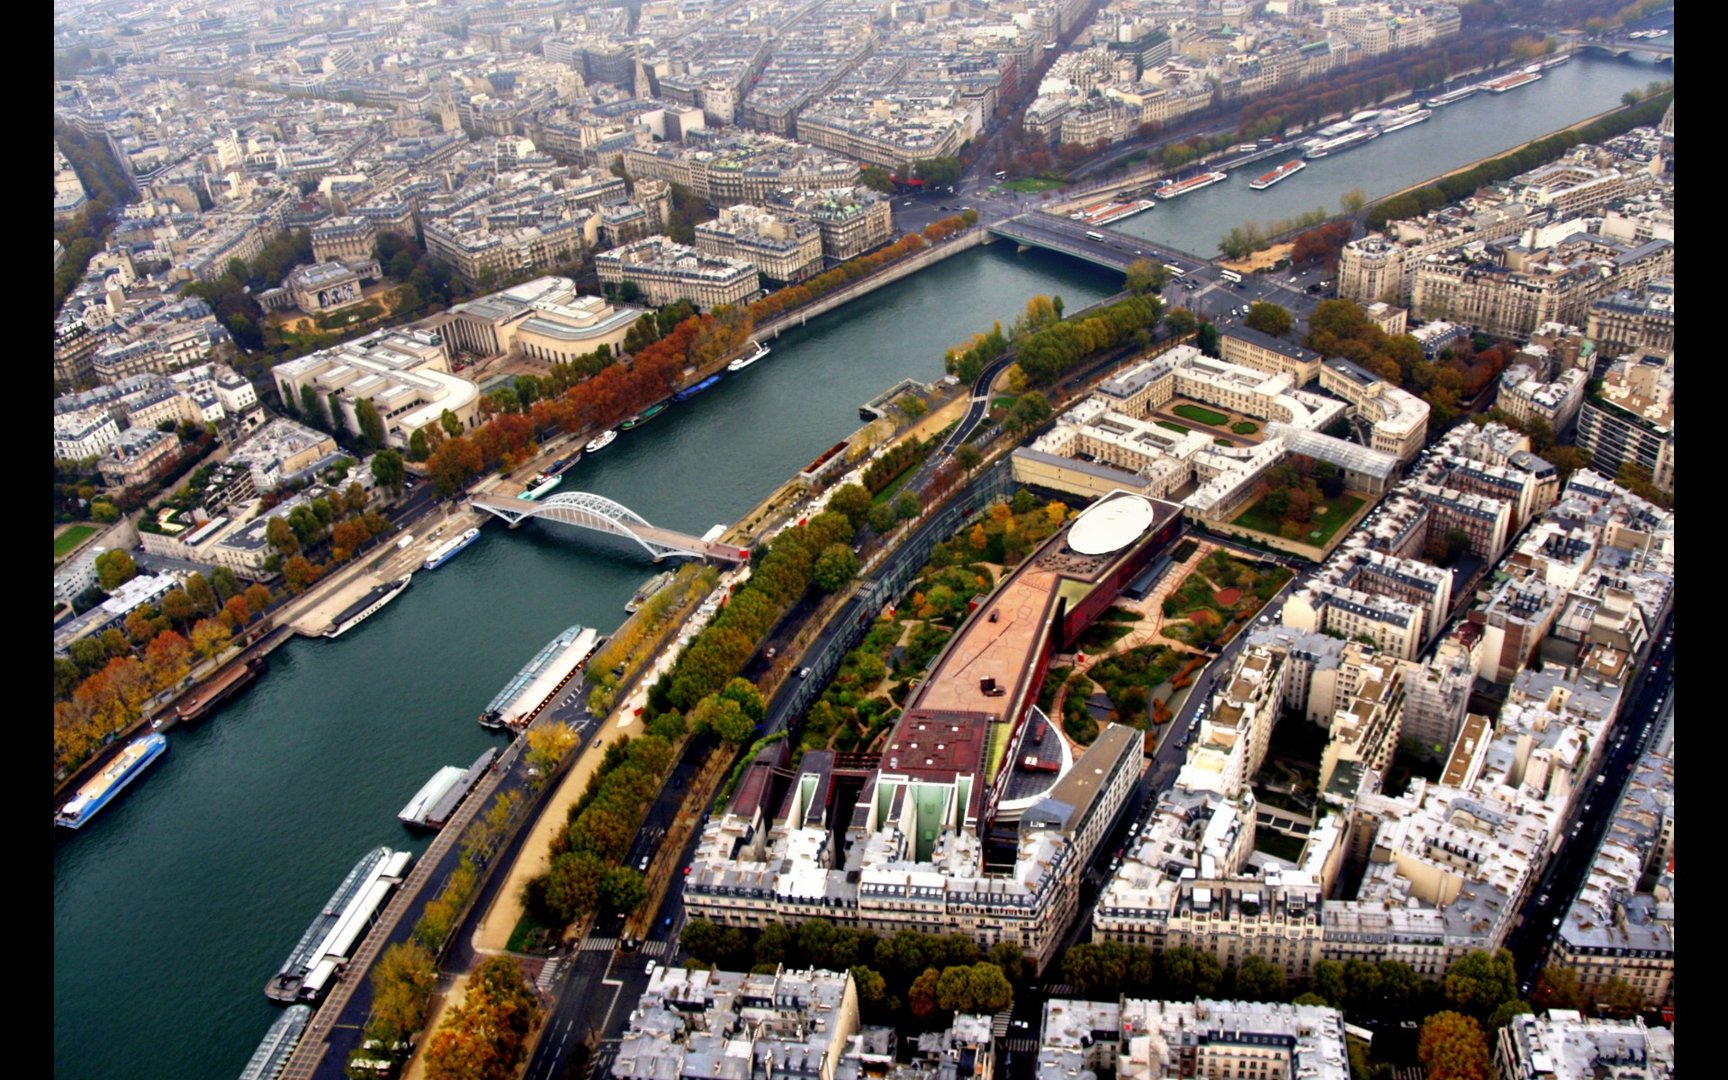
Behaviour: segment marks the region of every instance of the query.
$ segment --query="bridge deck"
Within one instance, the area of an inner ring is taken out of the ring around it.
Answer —
[[[664,554],[681,554],[733,563],[746,562],[749,557],[748,550],[731,545],[707,542],[695,536],[637,521],[626,522],[614,521],[605,527],[580,519],[586,516],[579,511],[567,509],[552,501],[528,502],[515,498],[500,498],[488,496],[474,496],[469,500],[472,506],[492,513],[506,520],[512,528],[531,516],[634,540],[645,545],[664,550]]]

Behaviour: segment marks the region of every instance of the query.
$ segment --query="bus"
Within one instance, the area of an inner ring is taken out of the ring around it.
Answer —
[[[1234,284],[1238,284],[1243,280],[1239,273],[1229,270],[1222,270],[1219,275],[1220,279],[1226,282]]]
[[[1093,231],[1088,231],[1086,234],[1087,238],[1096,242],[1104,242],[1107,238],[1100,233]]]
[[[999,171],[994,174],[994,178],[999,181],[1004,181],[1007,177],[1007,171]]]
[[[1179,265],[1172,263],[1164,263],[1163,268],[1174,276],[1179,277],[1182,275],[1183,271]]]

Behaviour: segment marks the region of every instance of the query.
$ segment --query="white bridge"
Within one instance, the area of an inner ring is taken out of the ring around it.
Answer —
[[[657,562],[668,556],[675,555],[738,563],[749,560],[749,550],[735,546],[708,542],[676,531],[654,526],[629,508],[603,496],[582,492],[564,492],[534,502],[517,498],[473,497],[470,504],[503,520],[512,528],[531,518],[540,518],[628,539],[638,544]]]

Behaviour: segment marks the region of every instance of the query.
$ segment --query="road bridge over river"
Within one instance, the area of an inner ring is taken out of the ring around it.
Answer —
[[[1032,211],[989,225],[989,231],[996,236],[1027,246],[1060,252],[1116,271],[1125,271],[1130,264],[1143,257],[1160,264],[1172,263],[1189,272],[1210,262],[1198,256],[1110,230],[1106,227],[1091,227],[1079,221],[1039,211]],[[1099,241],[1092,238],[1094,233],[1105,238]]]

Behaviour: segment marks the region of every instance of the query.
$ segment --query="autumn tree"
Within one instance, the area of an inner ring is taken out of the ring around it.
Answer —
[[[1418,1057],[1430,1080],[1489,1080],[1492,1074],[1490,1053],[1485,1035],[1475,1019],[1456,1012],[1447,1011],[1430,1015],[1423,1024],[1419,1036]]]
[[[292,594],[298,595],[318,579],[318,570],[302,555],[294,555],[283,564],[282,571],[285,583]]]
[[[549,777],[576,743],[576,735],[565,724],[550,724],[531,728],[527,733],[528,752],[526,758],[529,765]]]
[[[260,583],[253,583],[247,587],[242,595],[250,612],[255,617],[264,613],[271,604],[271,595],[269,589]]]
[[[231,631],[223,621],[217,618],[212,617],[200,620],[192,628],[190,640],[193,648],[205,659],[213,659],[228,647],[231,639]]]

